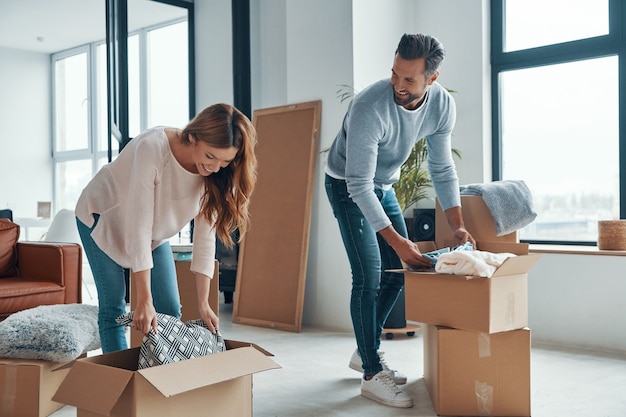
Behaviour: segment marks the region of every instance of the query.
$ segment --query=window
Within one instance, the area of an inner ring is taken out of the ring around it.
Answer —
[[[54,122],[53,150],[55,187],[54,195],[55,211],[64,208],[74,208],[82,190],[93,176],[107,161],[107,99],[106,44],[102,41],[58,53],[52,55],[54,90],[53,118]],[[187,19],[179,19],[129,33],[128,42],[129,66],[129,122],[131,138],[153,124],[168,125],[182,127],[189,121],[189,96],[188,57],[187,42]],[[166,56],[172,60],[165,62]],[[118,150],[114,149],[113,158]]]
[[[53,87],[54,104],[53,109],[53,122],[54,130],[53,141],[54,179],[54,203],[55,211],[65,208],[74,208],[81,191],[92,176],[92,158],[93,150],[92,141],[97,125],[92,116],[94,105],[97,99],[93,75],[102,70],[98,67],[91,67],[93,45],[87,45],[52,55]]]
[[[57,55],[53,68],[54,90],[55,152],[70,151],[88,148],[89,126],[89,110],[90,106],[89,99],[89,47],[82,47]]]
[[[520,231],[520,240],[539,243],[596,244],[598,220],[624,218],[626,213],[626,198],[620,198],[626,175],[620,155],[626,151],[626,143],[620,134],[620,108],[626,106],[626,93],[620,93],[620,74],[625,72],[626,47],[620,35],[625,29],[621,1],[608,0],[492,0],[493,180],[525,180],[532,193],[534,206],[538,216],[535,221]]]

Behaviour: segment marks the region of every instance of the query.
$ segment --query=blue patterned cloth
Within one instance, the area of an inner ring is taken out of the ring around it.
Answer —
[[[454,251],[470,251],[474,250],[472,243],[468,241],[464,244],[458,245],[452,248],[448,247],[443,248],[433,251],[422,254],[427,259],[431,260],[432,264],[432,268],[435,268],[437,261],[439,257],[442,253],[448,253]]]

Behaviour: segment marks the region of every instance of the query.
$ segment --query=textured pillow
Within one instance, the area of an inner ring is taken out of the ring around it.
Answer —
[[[0,277],[12,277],[17,275],[16,262],[16,244],[19,238],[20,233],[20,229],[19,225],[3,218],[4,219],[0,219]]]
[[[178,318],[157,312],[157,325],[158,331],[156,335],[152,329],[148,335],[144,335],[140,349],[138,369],[142,369],[150,367],[184,360],[224,351],[226,350],[225,343],[219,331],[214,334],[208,329],[202,320],[191,320],[183,323]],[[132,326],[134,312],[130,312],[120,316],[116,319],[118,323],[127,326]]]
[[[36,359],[63,362],[74,360],[84,353],[101,348],[97,320],[98,306],[79,304],[58,304],[52,305],[40,306],[14,313],[0,323],[0,357],[20,359]]]

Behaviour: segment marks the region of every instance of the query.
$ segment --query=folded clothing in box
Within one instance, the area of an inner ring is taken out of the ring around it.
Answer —
[[[478,242],[477,247],[481,250],[494,253],[509,253],[517,255],[506,258],[489,278],[470,275],[443,274],[435,271],[393,270],[391,272],[403,272],[405,277],[406,320],[480,332],[494,333],[523,328],[528,325],[528,272],[541,256],[536,254],[528,255],[528,244]],[[418,242],[423,253],[435,249],[433,242]]]

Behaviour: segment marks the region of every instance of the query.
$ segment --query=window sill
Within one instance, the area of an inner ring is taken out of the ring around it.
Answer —
[[[529,244],[529,253],[540,253],[563,254],[588,255],[617,256],[626,256],[626,250],[601,250],[596,246],[585,246],[563,245],[532,244],[531,244]]]

